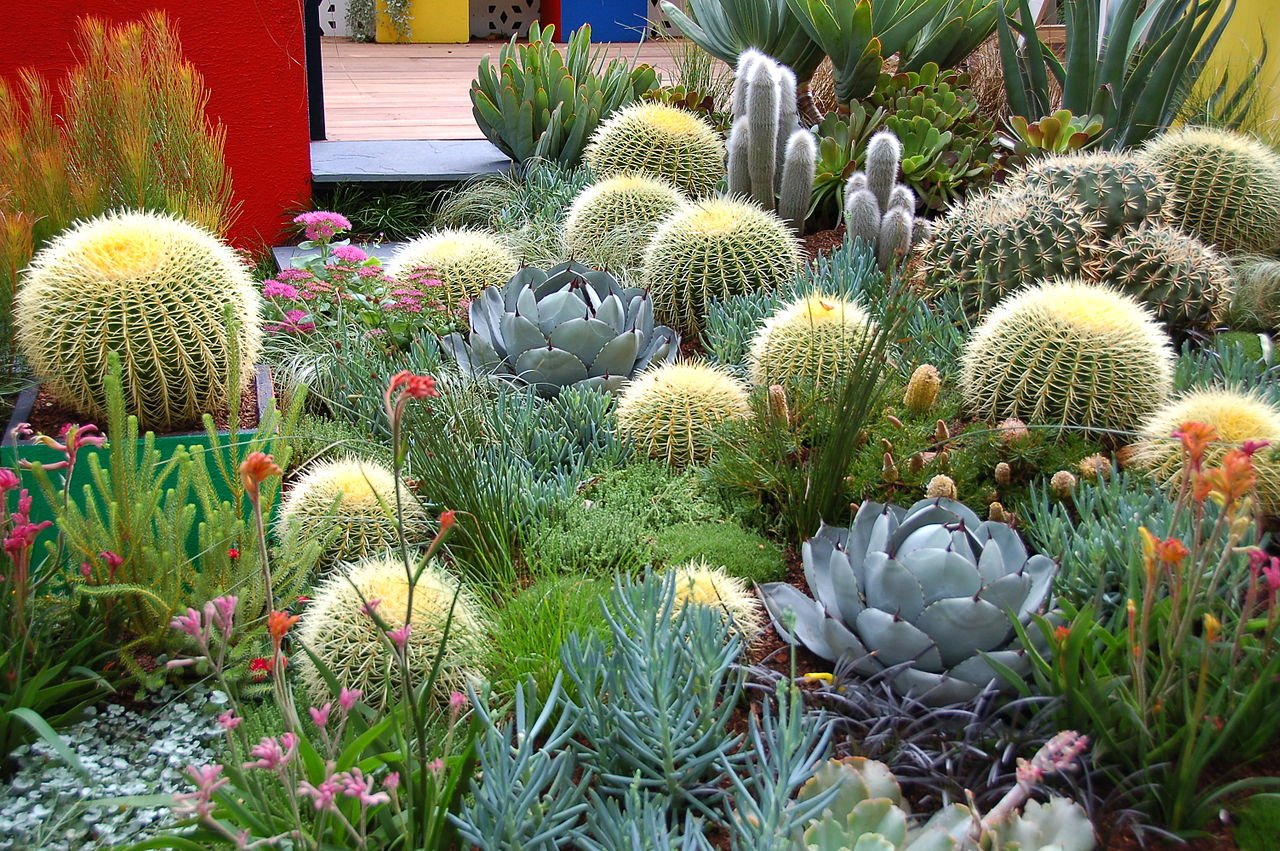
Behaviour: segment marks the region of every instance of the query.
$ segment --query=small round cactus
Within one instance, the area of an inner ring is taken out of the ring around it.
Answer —
[[[115,212],[85,221],[62,233],[38,253],[24,274],[13,304],[16,344],[33,371],[58,400],[85,417],[101,421],[106,415],[105,379],[111,352],[120,355],[125,406],[144,429],[175,430],[227,406],[229,378],[246,383],[253,374],[260,347],[260,301],[248,269],[234,251],[209,231],[169,215],[147,212]],[[240,376],[229,376],[233,351],[238,351]]]
[[[683,333],[697,333],[702,326],[708,300],[776,288],[792,281],[801,263],[800,244],[783,220],[750,202],[716,197],[684,208],[665,220],[658,228],[646,250],[643,268],[644,285],[651,293],[659,320]]]
[[[684,205],[687,201],[680,192],[664,181],[640,175],[620,175],[588,186],[575,199],[570,208],[565,223],[565,243],[574,259],[603,269],[638,268],[643,260],[644,250],[659,222]]]
[[[1220,322],[1230,302],[1231,292],[1231,268],[1223,256],[1194,238],[1174,228],[1153,224],[1124,232],[1105,245],[1100,255],[1099,274],[1104,280],[1152,307],[1159,319],[1175,330],[1212,327]]]
[[[728,622],[730,629],[750,641],[762,631],[764,620],[764,609],[759,599],[743,579],[728,575],[723,568],[713,566],[704,559],[695,559],[687,564],[674,569],[675,603],[677,609],[688,604],[712,607],[721,612]]]
[[[725,370],[704,364],[680,362],[657,367],[643,374],[624,389],[618,402],[617,419],[619,433],[634,443],[643,454],[678,467],[705,460],[711,455],[714,430],[722,423],[732,418],[750,416],[750,407],[746,388]]]
[[[404,275],[420,268],[430,268],[441,283],[441,300],[450,308],[456,307],[462,300],[476,298],[488,286],[503,286],[515,273],[519,266],[518,258],[506,241],[498,235],[475,229],[450,229],[429,232],[401,246],[387,263],[387,272],[394,276]]]
[[[1280,245],[1280,154],[1250,137],[1224,130],[1198,127],[1184,127],[1154,137],[1142,151],[1142,157],[1172,185],[1173,197],[1167,208],[1167,220],[1222,252],[1266,252]]]
[[[969,409],[990,420],[1016,416],[1031,424],[1080,427],[1097,430],[1129,430],[1164,402],[1171,390],[1173,353],[1169,337],[1148,309],[1131,298],[1102,285],[1073,281],[1050,282],[1013,295],[998,305],[973,333],[962,357],[960,388]]]
[[[313,464],[289,490],[281,504],[277,525],[280,538],[292,533],[302,540],[321,540],[333,535],[321,558],[321,565],[326,568],[336,563],[360,560],[398,546],[396,519],[395,479],[392,471],[380,465],[354,458],[342,458]],[[426,513],[414,497],[402,486],[401,497],[406,538],[411,542],[420,540],[427,521]]]
[[[346,574],[334,574],[317,588],[303,614],[297,633],[299,640],[332,673],[340,687],[361,689],[364,701],[377,709],[386,706],[403,687],[401,668],[394,659],[387,636],[365,608],[376,601],[375,612],[391,632],[403,628],[409,608],[409,583],[399,554],[385,554],[355,564]],[[471,665],[482,655],[487,639],[481,609],[444,569],[433,563],[421,573],[413,594],[406,651],[413,686],[420,685],[428,678],[437,657],[452,606],[452,618],[435,686],[435,696],[441,700],[479,674]],[[297,653],[299,679],[316,703],[328,701],[332,693],[323,675],[307,654]]]
[[[748,358],[748,371],[751,382],[758,387],[779,384],[792,387],[832,387],[842,380],[856,361],[858,352],[874,329],[866,312],[852,302],[817,294],[803,297],[785,306],[763,324],[755,334]]]
[[[725,172],[725,146],[712,126],[692,112],[656,102],[641,102],[617,111],[596,130],[585,152],[585,161],[596,177],[601,179],[629,173],[651,176],[668,182],[690,196],[699,197],[712,194]]]
[[[908,382],[903,399],[904,407],[911,413],[915,415],[924,415],[933,407],[941,388],[941,377],[936,367],[930,364],[923,364],[914,370]]]
[[[1226,452],[1248,440],[1269,440],[1273,446],[1280,446],[1280,407],[1253,393],[1231,389],[1211,389],[1191,392],[1154,411],[1142,424],[1141,438],[1125,456],[1128,466],[1150,470],[1155,477],[1172,488],[1178,488],[1184,460],[1182,445],[1173,435],[1184,423],[1197,422],[1213,426],[1219,439],[1207,449],[1202,463],[1206,466],[1217,465]],[[1280,460],[1267,447],[1253,454],[1253,462],[1257,477],[1257,493],[1261,510],[1267,514],[1280,514]]]
[[[925,497],[931,499],[935,498],[958,499],[956,482],[950,477],[944,474],[940,474],[932,477],[926,485]]]
[[[1131,153],[1090,152],[1071,155],[1039,158],[1011,179],[1017,185],[1046,189],[1064,189],[1076,200],[1083,204],[1089,214],[1101,219],[1103,236],[1112,237],[1126,229],[1138,226],[1158,216],[1169,197],[1170,187],[1152,166]]]

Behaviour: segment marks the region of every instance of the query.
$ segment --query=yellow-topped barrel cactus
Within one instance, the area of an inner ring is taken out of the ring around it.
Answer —
[[[607,179],[589,186],[577,196],[571,206],[565,222],[565,243],[574,259],[609,270],[638,268],[643,260],[644,249],[660,221],[684,205],[687,201],[681,192],[665,181],[643,175],[627,174]]]
[[[711,453],[715,428],[727,420],[751,415],[747,389],[725,370],[705,364],[678,362],[661,366],[645,372],[623,390],[618,403],[617,420],[619,433],[634,443],[643,454],[678,467],[708,459]]]
[[[1100,284],[1069,280],[1048,282],[1009,296],[992,310],[972,334],[962,357],[959,385],[968,409],[991,421],[1014,417],[1033,425],[1073,426],[1096,430],[1132,430],[1168,398],[1172,385],[1173,350],[1169,337],[1150,310],[1130,297]]]
[[[391,470],[378,464],[354,458],[341,458],[312,465],[290,488],[282,502],[277,521],[280,538],[292,533],[302,540],[320,540],[333,535],[320,560],[323,566],[366,558],[397,546],[395,478]],[[402,487],[401,498],[406,539],[415,542],[425,537],[426,513],[414,496]]]
[[[441,300],[450,308],[456,307],[462,300],[476,298],[486,287],[503,285],[514,275],[520,265],[518,256],[501,236],[481,230],[464,228],[439,230],[429,232],[401,246],[387,263],[387,272],[394,276],[402,276],[419,269],[430,269],[441,284]]]
[[[333,575],[316,589],[296,631],[300,642],[331,672],[340,687],[361,689],[365,703],[379,709],[395,699],[403,685],[403,675],[390,646],[389,635],[410,626],[403,642],[413,686],[424,684],[442,651],[434,695],[442,701],[478,674],[473,661],[481,657],[488,639],[482,609],[445,569],[433,563],[422,572],[413,590],[411,615],[409,607],[409,584],[400,554],[390,553],[354,564],[346,573]],[[319,704],[331,699],[331,691],[321,671],[306,653],[297,653],[299,678],[312,700]],[[448,641],[443,643],[446,620],[449,624]],[[372,607],[382,626],[367,610]]]
[[[690,196],[711,195],[725,173],[725,147],[715,129],[707,122],[690,111],[656,102],[641,102],[619,110],[597,129],[585,152],[585,161],[597,178],[607,178],[622,174],[646,175],[667,181]]]
[[[17,346],[34,372],[58,400],[88,418],[103,419],[107,398],[104,386],[109,354],[116,351],[122,363],[122,383],[127,412],[138,417],[141,428],[169,430],[192,424],[228,405],[229,379],[245,383],[251,377],[260,347],[260,302],[248,268],[233,250],[208,230],[168,215],[149,212],[116,212],[81,222],[59,236],[38,253],[24,274],[13,305]],[[238,356],[240,375],[230,376],[233,353]]]
[[[710,607],[721,613],[732,631],[744,636],[748,642],[752,640],[763,630],[765,612],[762,604],[745,580],[729,575],[723,567],[714,566],[700,558],[673,569],[675,588],[674,604],[677,610],[685,605],[698,605]]]
[[[852,302],[819,294],[813,294],[801,298],[785,306],[761,326],[754,336],[748,359],[749,377],[754,385],[764,386],[776,384],[830,387],[839,383],[847,374],[874,328],[866,312]]]

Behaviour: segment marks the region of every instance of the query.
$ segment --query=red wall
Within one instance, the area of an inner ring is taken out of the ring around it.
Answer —
[[[0,75],[10,76],[21,66],[56,74],[72,63],[76,17],[88,13],[110,20],[135,20],[151,8],[164,9],[177,29],[187,57],[203,75],[210,92],[209,113],[227,126],[226,154],[241,212],[230,233],[235,245],[249,249],[279,242],[288,220],[283,211],[310,202],[310,157],[301,0],[70,0],[7,3],[4,35],[0,37]]]

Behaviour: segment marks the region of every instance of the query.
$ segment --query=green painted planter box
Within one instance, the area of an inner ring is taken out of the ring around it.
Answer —
[[[18,469],[20,462],[50,464],[64,458],[59,452],[42,444],[17,438],[18,427],[28,421],[38,393],[38,387],[34,386],[23,391],[19,396],[0,443],[0,468]],[[154,444],[167,460],[179,447],[210,447],[209,437],[203,430],[157,435]],[[258,366],[253,391],[256,397],[259,419],[275,405],[273,384],[267,366]],[[20,472],[24,486],[31,492],[33,498],[31,516],[33,522],[52,521],[57,518],[30,473]],[[97,454],[104,465],[108,466],[109,452],[86,446],[78,458],[72,482],[72,493],[78,496],[83,493],[83,486],[90,483],[90,469],[86,460],[88,454]],[[235,497],[220,478],[214,476],[218,497],[229,502]],[[243,438],[251,437],[256,431],[242,429],[239,433]],[[51,538],[54,530],[50,528],[42,537]],[[219,437],[228,438],[230,433],[222,430]]]

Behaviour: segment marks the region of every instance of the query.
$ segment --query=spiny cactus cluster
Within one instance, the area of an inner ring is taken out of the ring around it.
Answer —
[[[87,220],[62,233],[38,253],[24,274],[13,304],[17,346],[35,374],[58,400],[87,418],[105,418],[108,357],[113,351],[120,356],[126,410],[146,429],[172,430],[198,422],[202,415],[226,408],[230,381],[247,382],[253,373],[260,347],[260,301],[248,269],[232,249],[207,230],[169,215],[149,212],[117,212]],[[240,375],[229,375],[234,352],[239,357]]]
[[[441,284],[440,299],[451,309],[464,300],[476,297],[488,286],[502,286],[519,268],[519,259],[504,239],[498,235],[475,229],[448,229],[429,232],[401,246],[387,263],[387,272],[393,276],[401,276],[422,268],[430,268]]]
[[[643,259],[644,249],[660,221],[687,203],[684,195],[667,182],[646,176],[629,174],[610,178],[588,186],[573,201],[565,222],[565,242],[571,256],[576,260],[605,269],[638,269]]]
[[[1206,246],[1198,240],[1173,228],[1156,224],[1149,224],[1122,233],[1106,244],[1100,255],[1100,267],[1104,280],[1151,307],[1159,318],[1172,329],[1210,328],[1222,320],[1231,298],[1231,267],[1222,255]]]
[[[1173,188],[1174,196],[1167,212],[1172,223],[1222,252],[1266,252],[1280,246],[1280,155],[1252,138],[1228,131],[1207,128],[1185,127],[1154,137],[1140,153],[1145,162],[1162,175]]]
[[[597,178],[606,178],[628,173],[646,175],[669,182],[687,195],[698,197],[712,194],[725,172],[725,148],[714,128],[700,117],[688,111],[656,102],[635,103],[615,113],[597,129],[585,152],[586,163]]]
[[[319,562],[322,567],[371,557],[398,545],[395,481],[392,471],[378,464],[354,458],[341,458],[312,465],[288,491],[281,505],[277,521],[280,538],[293,533],[301,540],[324,540],[331,536]],[[411,494],[402,488],[401,500],[406,538],[413,542],[424,538],[427,514]]]
[[[1173,353],[1170,338],[1149,310],[1133,299],[1101,284],[1067,280],[1050,282],[1018,292],[993,309],[968,339],[962,359],[959,385],[968,409],[991,421],[1014,416],[1030,424],[1121,430],[1132,429],[1164,402],[1171,390]]]
[[[620,435],[629,440],[647,457],[661,460],[676,467],[706,460],[712,452],[714,432],[719,425],[729,419],[750,416],[750,407],[746,388],[726,370],[703,364],[682,362],[666,365],[647,371],[624,389],[618,402],[617,427]]]
[[[1274,446],[1280,446],[1280,408],[1254,392],[1232,389],[1214,389],[1191,392],[1154,411],[1142,422],[1140,439],[1131,449],[1125,461],[1128,465],[1149,470],[1160,481],[1175,489],[1179,486],[1183,460],[1182,445],[1173,435],[1184,423],[1199,422],[1214,427],[1219,439],[1206,450],[1204,464],[1210,466],[1219,463],[1227,450],[1237,447],[1246,440],[1267,440]],[[1253,455],[1259,506],[1265,514],[1280,515],[1280,459],[1264,449]]]
[[[818,294],[814,294],[797,299],[766,320],[754,335],[748,359],[748,372],[751,382],[757,386],[785,385],[792,388],[835,387],[847,376],[867,338],[875,332],[868,314],[852,302]]]
[[[801,264],[799,240],[781,219],[751,202],[725,198],[711,198],[679,210],[660,225],[646,251],[643,269],[644,285],[652,294],[658,319],[684,333],[696,333],[701,327],[710,299],[775,289],[790,282]]]
[[[792,71],[756,50],[750,49],[740,54],[736,68],[732,103],[734,120],[728,142],[728,165],[729,193],[749,197],[766,210],[774,210],[796,233],[802,233],[807,216],[815,172],[817,151],[814,133],[800,127],[796,107],[796,78]]]
[[[1158,216],[1168,201],[1171,190],[1158,171],[1139,157],[1127,154],[1099,152],[1038,159],[1013,178],[1017,185],[1032,188],[1065,190],[1086,209],[1089,214],[1099,218],[1102,226],[1101,236],[1109,238]]]
[[[914,245],[929,234],[929,225],[925,220],[915,218],[916,196],[909,187],[897,183],[902,153],[902,144],[894,132],[886,130],[875,134],[867,145],[865,171],[855,172],[848,180],[845,190],[845,220],[849,236],[860,238],[866,245],[874,247],[879,267],[886,271],[902,262]]]
[[[376,599],[375,612],[389,630],[394,630],[411,625],[405,646],[409,670],[415,684],[424,683],[443,648],[434,696],[441,701],[479,674],[472,666],[485,650],[487,627],[480,608],[445,569],[435,563],[428,565],[417,580],[409,611],[409,584],[400,554],[389,553],[354,564],[345,574],[335,574],[318,587],[305,610],[297,631],[300,642],[331,672],[341,687],[361,689],[365,703],[380,709],[393,700],[403,686],[401,669],[391,652],[385,631],[365,609]],[[331,690],[321,672],[306,653],[294,657],[298,662],[300,681],[317,705],[332,699]],[[447,643],[442,643],[446,623],[452,610]]]

